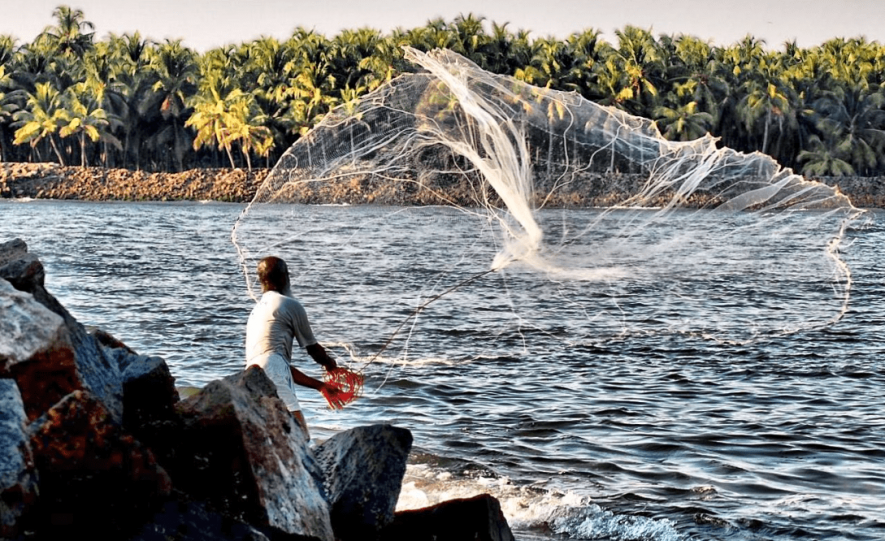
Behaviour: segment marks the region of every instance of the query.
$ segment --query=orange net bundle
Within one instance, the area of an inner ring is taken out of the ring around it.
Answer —
[[[338,367],[334,369],[326,371],[323,377],[324,382],[336,388],[336,393],[330,393],[324,388],[321,392],[329,404],[330,408],[335,409],[341,409],[355,400],[361,395],[364,381],[364,377],[360,374],[343,367]]]

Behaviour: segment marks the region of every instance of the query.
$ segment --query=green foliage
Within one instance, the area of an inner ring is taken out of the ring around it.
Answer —
[[[51,13],[55,22],[30,43],[19,44],[12,36],[0,36],[0,160],[41,160],[161,170],[223,165],[251,167],[254,159],[263,158],[269,165],[339,104],[351,110],[359,97],[414,68],[403,61],[402,45],[426,51],[440,46],[451,49],[492,72],[516,77],[540,88],[578,92],[585,98],[655,120],[665,138],[684,141],[710,133],[735,150],[771,153],[780,163],[814,175],[885,175],[885,46],[862,39],[834,39],[807,49],[787,42],[780,51],[768,50],[764,42],[749,36],[730,46],[715,45],[691,36],[653,35],[649,30],[628,26],[616,32],[616,43],[606,43],[592,27],[563,39],[540,37],[470,14],[428,21],[423,27],[396,30],[386,35],[372,28],[347,29],[332,38],[298,27],[286,41],[268,37],[198,53],[177,41],[155,42],[136,33],[95,40],[94,27],[80,10],[61,5]],[[546,111],[550,126],[560,121],[561,111]]]

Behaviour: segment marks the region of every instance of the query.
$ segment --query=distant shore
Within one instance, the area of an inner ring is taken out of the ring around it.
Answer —
[[[100,201],[212,201],[245,203],[251,201],[268,173],[269,169],[254,169],[250,172],[240,169],[193,169],[178,173],[156,173],[96,167],[61,166],[50,163],[0,163],[0,198],[21,198]],[[460,204],[469,204],[472,190],[466,183],[457,183],[447,188],[445,193],[419,188],[413,184],[392,187],[388,184],[366,179],[356,183],[344,183],[335,191],[308,191],[301,196],[304,203],[382,204],[399,205],[427,205],[443,203],[447,200]],[[817,179],[831,186],[836,185],[858,208],[885,208],[885,177],[828,177]],[[616,203],[622,194],[610,193],[585,193],[574,191],[546,203],[555,207],[585,207],[606,206]],[[589,184],[598,186],[606,184],[598,181]],[[601,180],[606,175],[596,174]]]

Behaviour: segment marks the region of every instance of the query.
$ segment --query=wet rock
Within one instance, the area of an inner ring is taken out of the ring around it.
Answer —
[[[394,522],[383,531],[381,537],[381,541],[461,541],[465,540],[486,541],[514,541],[513,534],[501,510],[500,504],[496,498],[486,494],[467,499],[459,499],[447,501],[428,508],[398,512]]]
[[[39,479],[40,496],[36,510],[37,520],[43,534],[50,536],[61,534],[67,536],[80,532],[94,537],[119,536],[140,527],[144,519],[171,494],[171,480],[163,468],[158,465],[152,453],[131,436],[124,433],[100,401],[88,392],[75,390],[29,427],[30,442]]]
[[[0,539],[11,539],[23,533],[27,516],[35,504],[37,497],[36,472],[25,426],[26,418],[22,401],[16,383],[10,379],[0,379]]]
[[[60,329],[55,324],[56,320],[48,327],[34,336],[22,340],[45,345],[36,351],[27,359],[20,359],[13,364],[6,360],[8,375],[17,381],[29,420],[37,418],[63,397],[76,390],[88,390],[100,400],[116,421],[122,421],[122,382],[119,369],[103,352],[98,342],[43,286],[43,265],[30,254],[21,252],[19,247],[12,251],[17,258],[9,260],[0,270],[0,275],[17,290],[29,294],[38,303],[62,319]],[[40,326],[47,316],[43,311],[30,310],[19,314],[17,326],[32,328]],[[0,298],[5,298],[10,303],[20,305],[26,297],[17,297],[4,287],[5,295],[0,292]],[[45,338],[46,334],[55,334],[57,329],[57,336],[54,340]],[[36,318],[26,325],[25,318],[30,315]]]
[[[277,395],[273,384],[259,367],[251,367],[244,372],[210,383],[200,393],[181,402],[176,406],[181,422],[180,434],[165,459],[177,487],[195,499],[206,501],[226,514],[249,524],[276,529],[286,533],[324,540],[333,539],[328,507],[322,487],[322,473],[308,447],[307,439]]]
[[[412,436],[409,430],[388,425],[377,425],[359,427],[337,434],[316,448],[314,452],[323,470],[327,497],[331,505],[331,518],[336,537],[344,541],[373,538],[385,526],[393,522],[395,506],[398,499],[412,442]]]

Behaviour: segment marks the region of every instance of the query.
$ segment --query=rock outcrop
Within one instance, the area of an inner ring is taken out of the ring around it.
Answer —
[[[285,541],[383,539],[430,539],[439,533],[438,539],[471,539],[508,540],[506,524],[494,500],[393,515],[413,437],[408,430],[385,425],[362,427],[338,434],[314,450],[277,394],[275,386],[258,366],[211,383],[182,401],[165,360],[139,354],[103,330],[88,332],[44,287],[45,271],[21,240],[0,244],[0,539],[55,539],[84,537],[141,541],[220,541],[242,539]],[[448,524],[453,513],[469,513],[459,530]]]
[[[386,526],[394,520],[394,512],[406,470],[406,463],[412,444],[412,435],[408,430],[388,425],[378,425],[359,427],[338,434],[316,447],[315,454],[323,470],[336,538],[345,541],[373,538]]]
[[[14,252],[20,257],[10,259],[9,254],[3,258],[9,260],[0,269],[0,277],[19,291],[28,294],[38,303],[61,318],[62,324],[58,331],[50,330],[49,334],[57,334],[56,338],[48,341],[25,362],[0,361],[0,369],[4,363],[8,366],[6,372],[0,371],[0,377],[11,377],[17,381],[29,420],[33,421],[69,393],[78,390],[88,390],[98,399],[117,422],[122,421],[122,382],[119,369],[103,351],[99,343],[44,287],[45,273],[41,262],[33,255],[22,251],[22,244],[14,243]],[[13,293],[5,297],[15,303]]]
[[[275,386],[259,367],[251,367],[244,372],[210,383],[200,393],[183,401],[175,408],[182,422],[179,436],[175,438],[175,454],[169,457],[169,468],[177,483],[185,492],[208,502],[226,514],[247,522],[293,534],[328,541],[333,539],[329,511],[322,485],[322,472],[308,448],[307,438],[276,394]]]
[[[125,432],[98,400],[88,392],[79,390],[66,396],[41,417],[30,425],[29,434],[39,480],[40,495],[33,524],[40,527],[43,534],[52,537],[88,535],[101,538],[118,537],[133,533],[130,528],[147,518],[151,510],[171,494],[172,484],[168,474],[157,463],[151,451]]]

